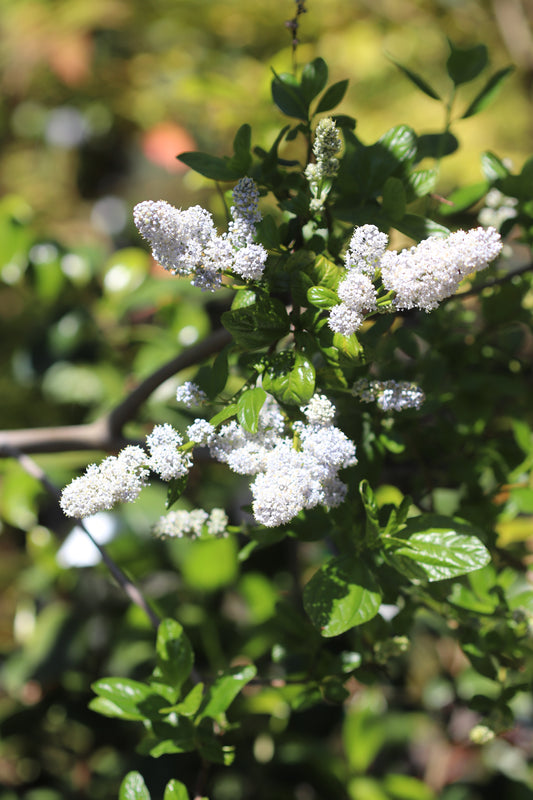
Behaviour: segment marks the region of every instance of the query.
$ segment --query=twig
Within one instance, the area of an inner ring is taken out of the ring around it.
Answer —
[[[124,437],[122,432],[125,423],[133,418],[139,408],[158,386],[178,372],[196,364],[219,351],[231,341],[231,336],[224,328],[220,328],[201,342],[164,364],[145,379],[110,412],[90,423],[70,426],[14,430],[0,432],[0,456],[10,456],[13,449],[33,454],[87,450],[115,451],[132,442]]]
[[[144,611],[155,629],[159,626],[160,620],[137,587],[125,574],[107,552],[103,546],[98,543],[87,528],[82,520],[78,520],[78,524],[83,530],[100,553],[102,559],[119,585],[132,602]],[[50,495],[56,499],[60,498],[61,493],[35,461],[27,455],[11,446],[10,451],[11,457],[15,458],[27,474],[37,479]]]

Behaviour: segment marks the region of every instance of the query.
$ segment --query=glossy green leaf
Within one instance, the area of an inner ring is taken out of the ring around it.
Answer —
[[[257,671],[254,665],[245,665],[247,666],[232,667],[218,675],[213,684],[207,689],[204,701],[201,708],[199,717],[208,717],[217,718],[224,713],[244,686],[255,677]]]
[[[319,102],[315,113],[322,113],[330,110],[337,106],[343,99],[347,90],[349,82],[348,80],[341,80],[330,86],[324,93]],[[338,120],[336,124],[340,127]]]
[[[510,66],[498,71],[491,77],[483,88],[474,99],[463,114],[461,118],[467,118],[483,110],[492,103],[501,89],[503,84],[508,76],[514,71],[514,67]]]
[[[92,690],[101,697],[108,700],[126,714],[127,714],[129,719],[144,719],[146,715],[144,708],[141,711],[140,706],[147,703],[148,699],[155,698],[161,701],[161,706],[165,705],[163,698],[156,694],[152,688],[148,685],[135,680],[117,677],[110,677],[101,679],[92,684]]]
[[[487,180],[492,181],[507,177],[510,173],[509,169],[498,156],[488,151],[481,154],[481,164],[483,172],[487,179]]]
[[[240,397],[237,404],[237,417],[240,424],[245,430],[251,433],[256,433],[258,429],[259,415],[267,396],[266,391],[260,387],[255,387],[244,392]]]
[[[419,75],[396,61],[389,56],[388,57],[403,74],[416,86],[425,94],[431,98],[437,100],[441,100],[440,95]]]
[[[455,85],[456,86],[469,82],[477,77],[488,64],[488,54],[487,47],[483,44],[464,49],[458,48],[449,40],[449,44],[451,52],[448,58],[446,66],[448,74]]]
[[[374,576],[358,556],[340,556],[332,559],[319,569],[304,588],[304,607],[314,626],[325,637],[336,636],[373,618],[377,613],[382,601],[382,597]]]
[[[327,83],[328,77],[328,68],[326,62],[320,56],[304,66],[301,76],[300,85],[302,95],[308,106],[316,96],[320,93]]]
[[[190,674],[194,661],[193,651],[188,638],[184,632],[182,626],[177,621],[168,618],[162,620],[158,627],[156,647],[157,665],[153,673],[155,678],[171,686],[176,692],[176,698],[181,687]]]
[[[292,74],[286,73],[278,74],[273,71],[274,75],[271,85],[272,97],[275,104],[284,114],[290,117],[303,120],[307,122],[308,118],[308,104],[303,95],[299,84],[297,80]]]
[[[234,154],[229,161],[231,167],[245,174],[248,172],[252,161],[251,154],[251,128],[249,124],[243,124],[238,130],[234,138],[233,145]]]
[[[96,697],[89,702],[88,707],[94,712],[106,717],[134,721],[141,721],[145,719],[145,715],[137,711],[127,711],[122,708],[116,703],[105,697]]]
[[[408,188],[414,197],[424,197],[434,190],[439,174],[438,168],[413,171],[408,177]]]
[[[283,404],[301,406],[309,401],[315,389],[315,367],[303,353],[298,352],[294,353],[285,351],[272,357],[269,364],[262,377],[262,384],[265,390],[271,394]]]
[[[349,336],[345,336],[339,333],[333,333],[333,346],[337,351],[338,355],[350,361],[364,361],[364,350],[355,333]]]
[[[219,412],[208,421],[215,427],[216,427],[228,419],[236,415],[237,411],[237,404],[231,404]]]
[[[415,562],[418,568],[422,569],[429,581],[441,580],[460,576],[484,566],[490,562],[490,554],[477,535],[467,535],[456,530],[468,530],[469,526],[451,519],[434,515],[422,515],[407,523],[402,535],[407,537],[405,545],[395,549],[387,555],[396,563],[397,559],[409,559]],[[398,561],[400,572],[402,565]]]
[[[417,138],[412,129],[406,125],[397,125],[390,129],[379,139],[377,144],[382,148],[384,148],[392,154],[398,163],[408,162],[414,158],[417,148]]]
[[[339,303],[339,299],[337,295],[333,290],[320,286],[312,286],[307,292],[307,300],[313,305],[319,308],[328,309]]]
[[[202,702],[204,691],[204,683],[197,683],[185,697],[181,702],[162,710],[165,713],[169,713],[173,711],[180,715],[187,717],[194,717],[196,714]]]
[[[260,296],[254,304],[248,307],[222,313],[222,323],[232,335],[239,346],[249,349],[256,349],[270,344],[280,339],[288,333],[290,322],[284,306],[278,299],[267,296]]]
[[[121,784],[119,791],[119,800],[152,800],[141,773],[135,771],[131,771],[126,775]]]
[[[164,791],[163,800],[190,800],[190,796],[185,785],[176,779],[172,779],[167,784]]]

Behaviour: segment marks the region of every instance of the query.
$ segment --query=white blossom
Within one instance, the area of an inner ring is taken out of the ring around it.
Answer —
[[[207,401],[207,395],[198,385],[191,381],[187,381],[177,387],[176,394],[176,398],[177,402],[182,403],[188,407],[188,408],[201,405]]]
[[[127,447],[116,456],[108,456],[100,465],[92,464],[88,466],[84,475],[74,479],[63,491],[60,503],[62,509],[67,516],[81,518],[92,515],[100,511],[111,509],[116,504],[122,502],[132,502],[137,499],[143,487],[147,484],[148,470],[146,466],[147,459],[143,449],[136,447]]]
[[[403,381],[390,380],[386,381],[361,379],[353,385],[352,393],[364,402],[375,402],[382,411],[401,411],[408,408],[420,408],[425,399],[424,393],[416,384]]]
[[[192,466],[191,455],[178,449],[183,442],[182,437],[169,423],[155,426],[151,434],[147,437],[146,442],[150,454],[149,463],[150,469],[159,475],[162,480],[167,481],[185,476]]]
[[[200,445],[207,445],[213,439],[216,434],[216,429],[207,420],[201,419],[196,419],[187,429],[186,433],[190,441]]]
[[[180,510],[172,511],[161,517],[152,529],[153,534],[159,538],[186,538],[195,539],[201,537],[204,532],[213,537],[221,537],[227,535],[228,518],[223,509],[215,508],[208,514],[204,509],[196,509],[192,511]]]
[[[307,405],[299,409],[304,413],[309,424],[313,425],[327,425],[331,424],[335,414],[335,407],[331,401],[324,395],[314,394]]]
[[[380,231],[375,225],[368,224],[355,228],[347,251],[345,255],[345,265],[348,270],[355,270],[365,275],[372,279],[379,264],[381,258],[385,252],[388,244],[388,236]]]
[[[467,232],[460,230],[445,238],[431,237],[421,242],[416,246],[399,252],[389,250],[382,256],[380,264],[382,281],[385,288],[395,293],[394,304],[398,309],[418,308],[429,311],[437,307],[440,301],[454,294],[463,278],[469,274],[483,269],[498,256],[502,248],[501,237],[494,228],[485,229],[481,227]]]

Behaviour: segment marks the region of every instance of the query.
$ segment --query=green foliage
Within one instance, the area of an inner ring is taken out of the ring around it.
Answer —
[[[346,95],[348,80],[331,83],[325,59],[316,58],[298,74],[273,71],[271,93],[276,109],[292,120],[264,147],[254,144],[248,123],[236,129],[232,156],[222,158],[197,151],[182,153],[178,159],[203,177],[225,183],[252,175],[270,212],[257,227],[256,240],[270,252],[262,279],[248,282],[228,273],[222,295],[200,295],[185,282],[147,279],[147,255],[137,246],[120,247],[100,268],[102,253],[34,251],[36,236],[26,204],[7,197],[0,208],[4,308],[14,307],[18,292],[40,300],[18,323],[32,326],[32,362],[46,361],[44,386],[37,389],[43,424],[76,423],[102,414],[119,401],[129,376],[165,388],[154,371],[187,346],[187,328],[200,340],[220,321],[231,338],[179,366],[208,396],[209,409],[199,411],[216,429],[231,419],[253,438],[258,434],[267,397],[275,398],[285,419],[300,424],[311,397],[323,393],[335,399],[339,426],[357,445],[358,463],[345,470],[347,500],[331,508],[305,506],[288,522],[273,529],[253,522],[240,480],[200,456],[189,476],[168,482],[166,508],[224,507],[232,512],[225,536],[152,541],[145,535],[166,500],[160,485],[153,485],[133,511],[118,510],[118,537],[108,548],[114,560],[139,581],[161,618],[155,643],[140,610],[121,605],[98,570],[75,573],[58,566],[48,532],[58,520],[41,502],[39,487],[7,459],[3,468],[2,507],[5,524],[28,535],[28,550],[36,566],[27,570],[18,591],[43,597],[43,609],[20,607],[20,650],[5,661],[7,751],[26,725],[45,743],[65,699],[38,701],[18,718],[18,698],[30,697],[35,684],[77,694],[76,716],[83,717],[88,681],[95,695],[89,703],[105,756],[114,746],[120,753],[110,770],[120,800],[186,800],[205,791],[212,797],[291,797],[300,794],[393,800],[434,800],[442,787],[422,777],[427,764],[413,760],[423,743],[461,748],[487,779],[505,780],[509,751],[521,767],[508,797],[528,797],[533,786],[519,741],[532,673],[533,593],[526,572],[533,505],[533,424],[529,400],[531,278],[524,269],[510,282],[506,269],[482,291],[471,282],[472,302],[451,299],[433,314],[397,313],[387,293],[357,332],[345,337],[327,326],[328,312],[338,304],[344,253],[354,227],[368,223],[417,240],[476,224],[473,211],[493,188],[514,201],[515,215],[503,222],[501,230],[519,232],[523,245],[533,245],[532,159],[516,172],[491,151],[482,155],[483,181],[439,196],[440,164],[460,146],[451,130],[457,93],[487,70],[488,52],[484,44],[462,49],[451,42],[445,79],[453,84],[448,97],[406,66],[396,66],[422,93],[443,105],[444,131],[419,135],[409,124],[396,124],[368,145],[355,136],[355,120],[343,114],[333,117],[344,141],[337,171],[321,183],[321,206],[313,205],[306,169],[311,163],[318,115],[334,110]],[[425,406],[396,415],[354,397],[353,383],[361,377],[418,381],[427,393]],[[127,419],[132,442],[146,433],[146,421],[168,421],[183,431],[197,411],[176,412],[166,392],[150,396],[138,419]],[[489,106],[511,70],[509,66],[491,75],[460,117],[471,117]],[[58,457],[49,468],[59,483],[78,470],[80,459]],[[72,747],[85,758],[89,726],[72,726]],[[61,266],[63,255],[77,256],[86,269],[70,273]],[[484,766],[477,745],[492,738],[506,751],[490,750]],[[301,426],[294,424],[292,445],[299,451]],[[69,609],[63,597],[79,596],[79,609]],[[10,355],[24,377],[24,363],[12,348]],[[455,721],[466,733],[453,743]],[[54,378],[54,359],[60,358],[63,370]],[[30,615],[34,632],[23,634]]]

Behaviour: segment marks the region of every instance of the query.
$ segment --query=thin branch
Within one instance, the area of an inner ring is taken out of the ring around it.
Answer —
[[[122,431],[125,423],[134,418],[136,412],[144,402],[163,382],[177,373],[202,361],[220,350],[231,341],[231,336],[224,328],[220,328],[204,340],[164,364],[147,377],[112,410],[91,423],[69,426],[14,430],[0,432],[0,456],[9,457],[13,448],[31,454],[91,450],[115,451],[133,442],[125,438]]]
[[[149,605],[139,589],[125,574],[110,556],[102,545],[98,543],[87,528],[82,519],[76,522],[83,530],[100,553],[102,559],[119,585],[132,602],[144,611],[155,629],[159,626],[160,620],[158,616]],[[15,458],[26,473],[40,482],[47,492],[57,500],[61,494],[60,490],[52,483],[44,471],[26,454],[12,447],[10,453],[11,457]]]

